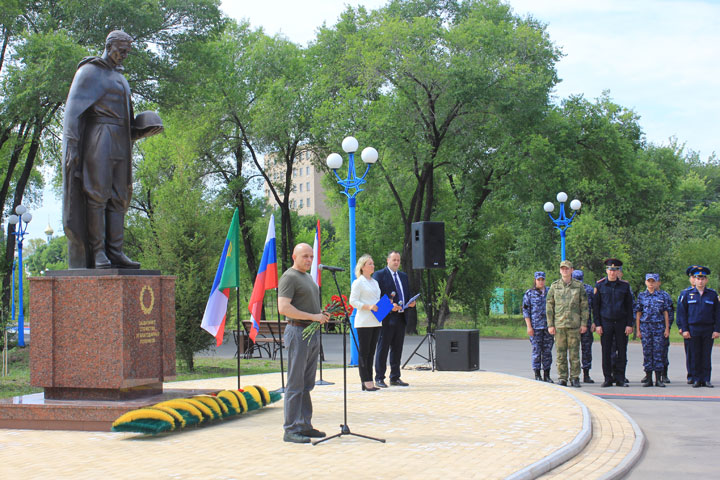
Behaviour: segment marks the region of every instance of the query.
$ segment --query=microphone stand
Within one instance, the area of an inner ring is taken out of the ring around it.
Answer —
[[[330,382],[323,379],[323,371],[324,353],[322,337],[322,333],[323,327],[321,326],[319,330],[320,339],[320,351],[319,374],[320,378],[314,384],[320,386],[325,385],[333,385],[335,382]],[[322,298],[321,287],[319,287],[320,302],[322,306]]]
[[[385,439],[376,438],[356,433],[351,432],[347,423],[347,334],[349,323],[349,319],[346,305],[343,299],[338,282],[336,278],[336,272],[330,269],[337,289],[338,295],[341,301],[345,314],[343,324],[343,391],[344,413],[343,424],[340,425],[340,433],[312,442],[313,446],[326,441],[346,435],[350,435],[385,443]],[[357,348],[357,341],[351,328],[350,333]]]

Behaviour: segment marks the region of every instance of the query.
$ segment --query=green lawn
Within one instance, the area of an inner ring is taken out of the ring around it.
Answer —
[[[6,398],[34,393],[43,392],[42,388],[34,388],[30,384],[29,348],[13,348],[8,351],[8,376],[4,377],[0,376],[0,398]],[[195,361],[195,371],[191,372],[181,364],[177,363],[177,381],[234,376],[237,374],[237,359],[198,357]],[[272,373],[280,371],[280,362],[266,359],[241,359],[241,375],[250,375],[262,373]],[[338,365],[324,364],[323,368],[334,368]]]
[[[480,337],[491,338],[527,338],[527,330],[525,322],[522,316],[518,315],[494,315],[485,318],[481,318],[477,321],[473,320],[469,315],[453,314],[443,328],[448,329],[478,329]],[[670,334],[670,339],[671,343],[682,343],[683,339],[678,332],[676,326],[672,326]],[[427,325],[423,325],[418,328],[420,334],[425,334]],[[631,341],[640,342],[640,338],[633,338],[631,335]],[[594,334],[595,340],[600,341],[600,335]]]

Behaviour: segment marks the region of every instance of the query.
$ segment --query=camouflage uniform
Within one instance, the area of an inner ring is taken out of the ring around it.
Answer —
[[[548,290],[548,286],[541,290],[533,288],[526,291],[523,297],[523,317],[531,319],[531,325],[534,331],[534,335],[529,337],[532,345],[532,357],[531,362],[533,370],[550,370],[552,362],[552,349],[554,342],[554,337],[547,332],[546,307],[546,297]]]
[[[667,297],[658,291],[651,293],[647,290],[640,293],[635,301],[634,312],[640,312],[640,330],[644,361],[643,365],[646,372],[662,372],[664,368],[664,338],[665,324],[663,312],[672,310],[672,302],[668,295]]]
[[[579,380],[580,368],[579,350],[580,344],[580,328],[589,314],[587,295],[582,282],[572,279],[568,285],[561,278],[552,283],[547,294],[546,311],[548,327],[555,327],[556,353],[558,373],[558,379],[563,380],[568,380],[568,354],[570,366],[570,380]]]

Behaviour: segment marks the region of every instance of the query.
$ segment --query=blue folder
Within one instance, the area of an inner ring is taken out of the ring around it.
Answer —
[[[385,318],[392,309],[393,305],[387,295],[383,295],[380,300],[376,304],[378,311],[372,311],[373,314],[377,319],[380,323]]]

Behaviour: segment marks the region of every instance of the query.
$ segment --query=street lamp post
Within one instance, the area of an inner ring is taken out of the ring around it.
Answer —
[[[26,235],[29,222],[32,220],[32,216],[28,211],[26,207],[22,205],[18,205],[15,209],[16,215],[10,215],[8,220],[10,224],[16,225],[16,229],[13,233],[16,237],[18,248],[18,339],[18,346],[25,347],[24,336],[24,320],[23,297],[23,279],[24,273],[22,259],[22,248],[24,236]]]
[[[569,196],[564,192],[559,192],[556,198],[560,205],[560,210],[558,218],[554,218],[551,214],[554,210],[555,206],[552,202],[546,202],[543,207],[545,212],[547,212],[549,217],[554,224],[556,229],[560,231],[561,239],[561,261],[566,260],[566,230],[570,227],[572,222],[582,205],[578,199],[571,200],[570,207],[573,211],[572,216],[568,218],[565,213],[565,203]]]
[[[326,163],[333,171],[337,179],[337,183],[343,188],[342,193],[348,198],[349,219],[350,261],[350,267],[351,285],[355,278],[354,268],[356,263],[355,218],[356,195],[363,190],[360,186],[366,183],[365,179],[370,167],[378,160],[378,152],[373,147],[366,147],[361,153],[361,159],[366,165],[366,169],[361,177],[357,177],[355,170],[355,164],[354,155],[358,148],[358,142],[353,136],[348,136],[342,142],[342,147],[349,157],[347,178],[343,179],[338,175],[337,170],[342,166],[343,160],[340,154],[332,153],[327,157]],[[358,352],[355,343],[351,341],[351,365],[358,365]],[[356,310],[351,317],[351,327],[356,338],[354,324]]]

